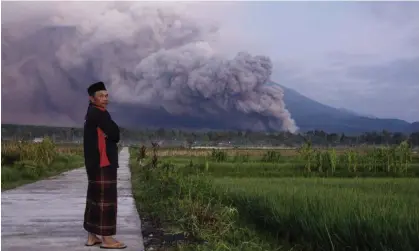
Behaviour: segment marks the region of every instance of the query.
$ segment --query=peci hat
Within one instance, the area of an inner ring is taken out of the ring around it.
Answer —
[[[89,95],[90,96],[94,96],[95,92],[99,91],[106,90],[106,88],[103,82],[97,82],[93,84],[88,87],[87,91]]]

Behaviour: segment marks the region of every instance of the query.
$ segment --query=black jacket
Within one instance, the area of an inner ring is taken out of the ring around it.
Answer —
[[[120,139],[120,131],[118,126],[111,118],[110,114],[105,110],[99,107],[90,104],[85,118],[83,143],[84,147],[84,155],[86,168],[92,170],[97,168],[110,166],[118,168],[118,149],[117,144]]]

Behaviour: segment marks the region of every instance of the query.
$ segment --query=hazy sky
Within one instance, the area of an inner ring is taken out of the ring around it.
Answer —
[[[381,117],[396,117],[410,121],[419,120],[419,2],[406,2],[402,3],[390,2],[311,2],[267,2],[263,3],[242,3],[243,9],[249,17],[243,24],[258,38],[261,52],[269,53],[274,63],[275,69],[273,79],[286,86],[293,88],[307,96],[327,104]]]
[[[273,80],[285,86],[292,88],[309,97],[326,104],[349,109],[362,114],[398,118],[410,121],[419,121],[419,13],[419,2],[234,2],[219,4],[206,3],[206,7],[197,7],[196,16],[206,16],[219,22],[221,42],[219,48],[226,55],[233,55],[240,49],[247,50],[251,53],[260,53],[270,56],[274,64]],[[9,7],[7,12],[2,10],[2,22],[41,11],[45,11],[45,7],[35,4],[30,7]],[[208,5],[217,6],[209,9]]]

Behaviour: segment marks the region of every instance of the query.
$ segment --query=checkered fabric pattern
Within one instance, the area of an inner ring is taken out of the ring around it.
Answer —
[[[116,234],[117,202],[117,168],[113,166],[106,166],[108,167],[95,168],[95,170],[87,170],[88,174],[88,186],[84,219],[84,223],[83,225],[85,230],[91,233],[102,236],[111,236]]]

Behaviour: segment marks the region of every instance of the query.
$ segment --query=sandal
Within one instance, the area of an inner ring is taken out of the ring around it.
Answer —
[[[102,249],[125,249],[127,246],[124,244],[120,242],[116,242],[116,243],[108,245],[104,244],[106,245],[103,244],[99,247]]]
[[[89,246],[95,246],[103,243],[101,242],[103,241],[97,240],[99,241],[95,241],[91,244],[87,243],[85,243],[85,246],[91,247]]]

